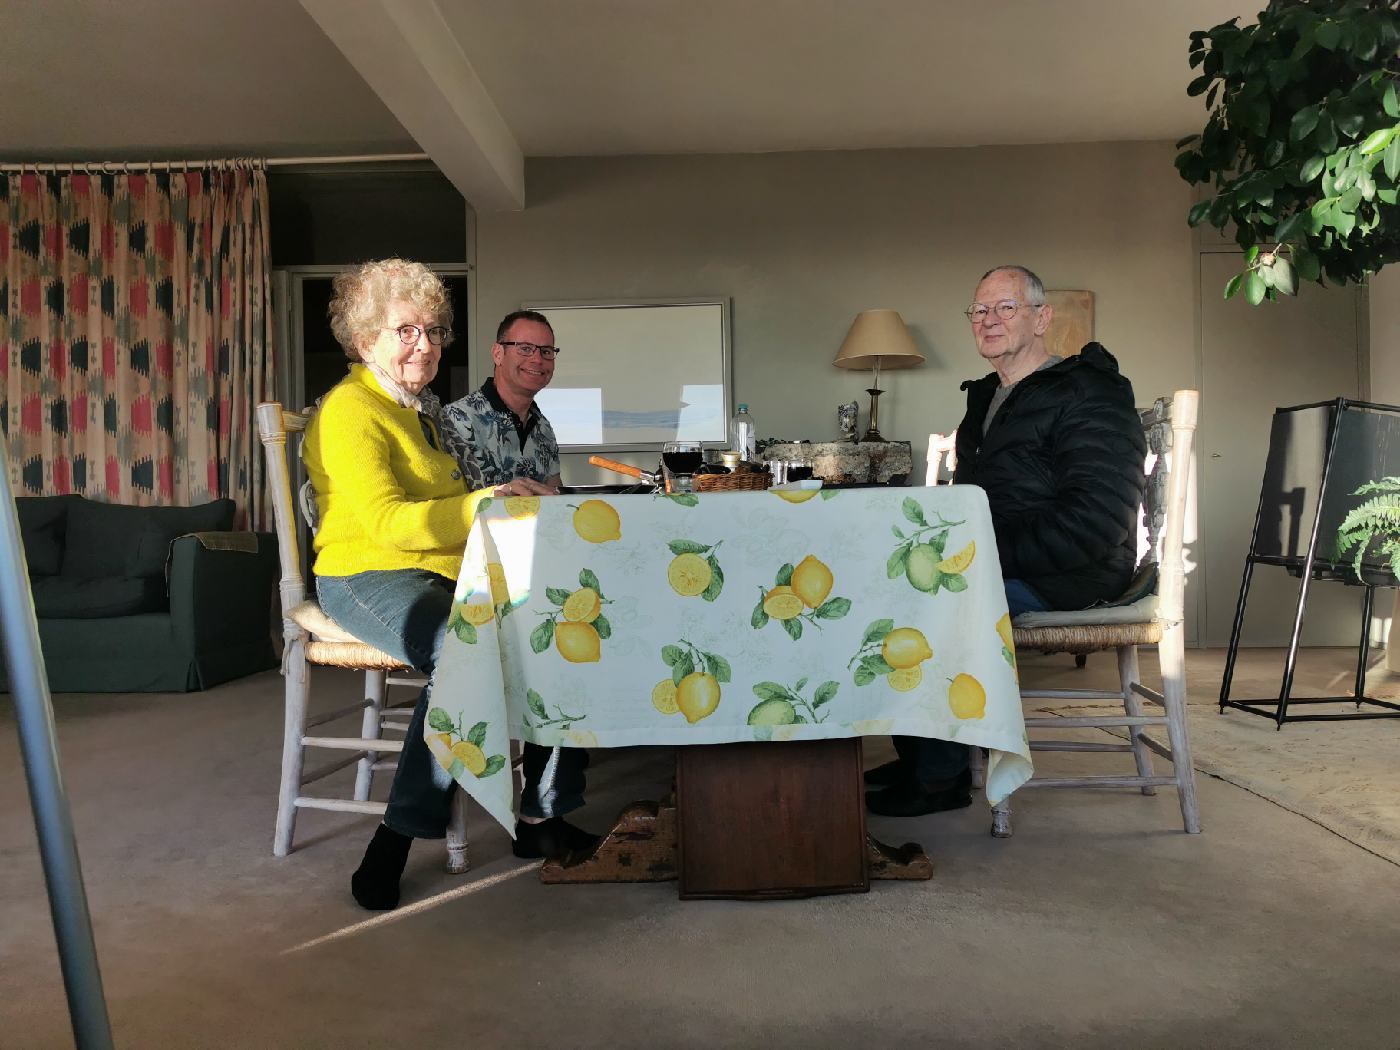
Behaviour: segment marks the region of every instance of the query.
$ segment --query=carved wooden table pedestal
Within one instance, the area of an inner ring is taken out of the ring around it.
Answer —
[[[545,883],[666,881],[679,878],[681,898],[776,899],[868,890],[869,879],[930,879],[933,863],[915,842],[894,849],[868,837],[865,827],[859,738],[710,745],[677,749],[677,794],[660,802],[636,802],[624,810],[594,853],[544,863],[539,877]]]

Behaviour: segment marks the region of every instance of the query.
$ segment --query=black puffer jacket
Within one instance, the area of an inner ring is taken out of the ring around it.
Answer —
[[[1145,441],[1130,382],[1119,373],[1116,360],[1098,343],[1088,343],[1080,354],[1023,378],[1008,395],[983,438],[983,423],[999,379],[995,373],[962,384],[968,393],[967,412],[958,430],[956,482],[981,485],[989,499],[1004,578],[1025,580],[1056,609],[1077,609],[1120,596],[1131,578],[1136,560],[1137,523],[1144,484]]]

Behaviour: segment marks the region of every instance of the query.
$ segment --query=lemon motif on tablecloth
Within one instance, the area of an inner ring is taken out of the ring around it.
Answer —
[[[846,597],[827,597],[834,585],[834,577],[829,567],[809,553],[795,566],[787,562],[776,571],[773,588],[759,587],[759,597],[750,619],[751,626],[758,631],[775,619],[795,642],[803,636],[803,621],[819,627],[819,621],[842,619],[849,612],[852,602]]]
[[[677,687],[670,677],[657,682],[651,693],[651,701],[655,709],[663,715],[670,715],[678,713]]]
[[[959,673],[951,682],[948,695],[949,706],[955,717],[963,720],[980,719],[984,717],[987,699],[985,689],[977,678],[967,673]]]
[[[574,622],[593,623],[601,613],[602,603],[600,594],[591,587],[582,587],[570,594],[561,609],[565,620]]]
[[[517,520],[535,517],[538,513],[541,499],[537,496],[514,496],[506,499],[504,503],[505,510],[510,517]]]
[[[713,573],[706,560],[695,553],[682,553],[674,558],[668,567],[667,574],[668,583],[675,592],[684,597],[693,597],[702,594],[709,585],[713,577]]]
[[[864,632],[860,648],[847,664],[848,668],[854,667],[853,680],[858,687],[870,684],[878,677],[885,677],[887,684],[896,692],[910,692],[918,688],[924,681],[923,663],[933,657],[933,651],[922,631],[912,626],[895,627],[893,618],[884,618],[872,622]]]
[[[674,687],[674,701],[676,710],[692,725],[707,717],[717,709],[722,695],[721,684],[731,682],[732,673],[728,660],[714,653],[702,650],[687,640],[681,639],[677,643],[664,646],[661,651],[661,659],[671,670],[671,683]],[[671,693],[664,688],[665,683],[659,683],[653,688],[652,701],[654,706],[664,714],[671,701]]]
[[[566,620],[555,625],[554,640],[557,651],[565,660],[574,663],[598,662],[601,654],[601,641],[597,631],[592,624]]]
[[[616,509],[606,502],[598,499],[590,499],[577,506],[573,515],[572,524],[577,534],[587,542],[599,544],[621,539],[620,524],[620,517]]]

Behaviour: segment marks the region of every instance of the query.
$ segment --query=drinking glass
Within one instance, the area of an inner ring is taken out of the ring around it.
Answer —
[[[667,492],[693,492],[693,475],[703,461],[702,445],[697,441],[678,441],[665,442],[662,451],[662,463],[665,474]]]

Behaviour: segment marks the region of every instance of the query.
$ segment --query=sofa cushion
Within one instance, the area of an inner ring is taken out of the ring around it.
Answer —
[[[228,530],[232,524],[236,505],[229,498],[191,507],[135,507],[84,500],[70,509],[62,568],[63,576],[91,578],[106,576],[140,577],[163,576],[170,543],[177,536],[192,532]]]
[[[32,579],[31,586],[37,617],[41,619],[94,619],[168,611],[168,603],[163,576],[82,578],[59,575]]]
[[[71,506],[83,502],[82,496],[72,494],[59,496],[17,496],[15,502],[28,571],[31,576],[45,576],[56,575],[61,571],[68,513]]]

